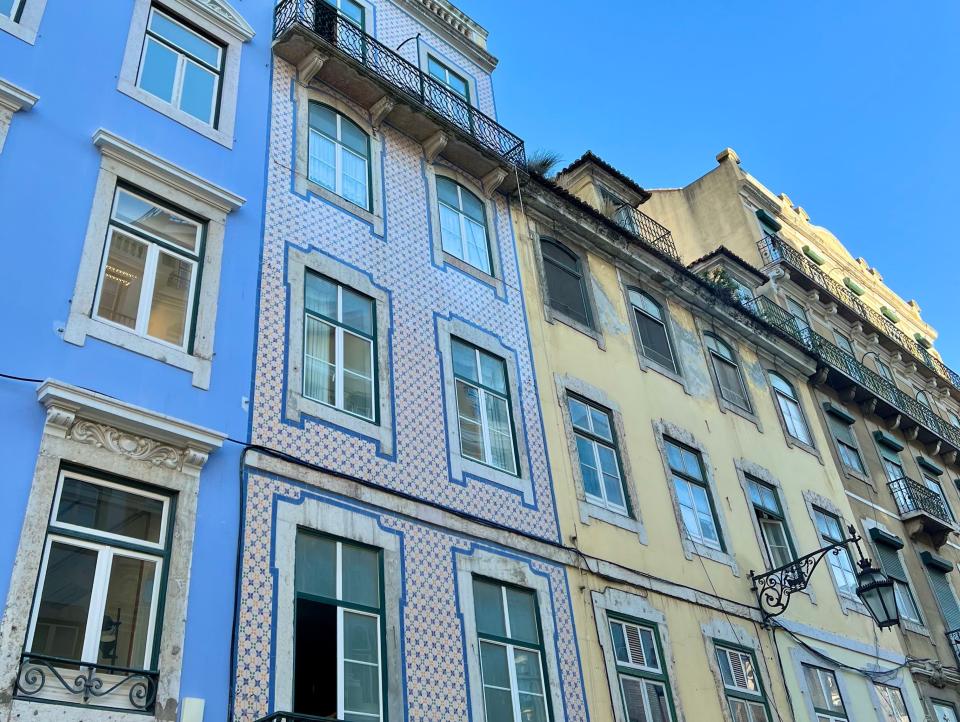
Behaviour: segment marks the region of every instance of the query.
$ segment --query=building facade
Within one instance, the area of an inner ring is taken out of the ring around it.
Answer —
[[[127,0],[93,4],[8,0],[0,4],[0,210],[11,257],[2,272],[8,334],[0,383],[6,481],[0,523],[0,720],[184,720],[219,719],[227,706],[231,681],[230,651],[239,511],[240,445],[247,434],[262,200],[272,13],[263,3],[242,3],[242,13],[222,0]]]

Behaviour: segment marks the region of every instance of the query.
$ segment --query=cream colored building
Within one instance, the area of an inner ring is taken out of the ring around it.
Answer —
[[[804,343],[769,322],[754,295],[776,295],[778,288],[756,259],[740,259],[758,232],[723,217],[740,199],[710,198],[723,213],[695,209],[696,199],[674,202],[667,191],[650,193],[590,153],[550,180],[534,176],[513,208],[531,335],[564,541],[580,549],[579,563],[569,571],[580,650],[592,720],[625,722],[633,719],[717,720],[882,720],[923,719],[923,700],[907,664],[908,647],[898,632],[880,632],[853,592],[856,555],[830,555],[814,570],[809,588],[793,596],[785,613],[766,624],[749,577],[819,549],[853,523],[865,538],[864,550],[873,557],[861,503],[848,495],[821,407],[824,393],[808,382],[822,372],[822,363]],[[669,717],[655,712],[661,695]],[[732,276],[742,280],[740,292],[730,286]],[[734,252],[717,248],[724,239]]]

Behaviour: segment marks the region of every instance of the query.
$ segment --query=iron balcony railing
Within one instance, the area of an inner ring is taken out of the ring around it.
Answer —
[[[335,718],[314,716],[296,713],[286,712],[276,712],[255,721],[257,722],[343,722]]]
[[[960,629],[955,629],[945,633],[958,661],[960,661]]]
[[[797,318],[766,297],[759,297],[741,305],[752,314],[789,336],[819,360],[840,372],[857,384],[865,388],[956,448],[960,450],[960,430],[945,422],[928,408],[901,391],[893,384],[860,362],[856,358],[814,331],[802,320]]]
[[[904,477],[890,482],[888,485],[895,499],[900,515],[916,512],[921,512],[934,517],[947,524],[952,524],[951,516],[941,497],[923,485],[909,478]]]
[[[286,32],[298,26],[310,32],[355,63],[360,65],[413,102],[421,104],[471,138],[486,150],[512,165],[524,169],[526,165],[524,141],[474,107],[466,100],[404,58],[395,51],[364,32],[325,0],[281,0],[276,6],[274,14],[274,39],[280,38]]]
[[[17,696],[25,698],[62,700],[64,696],[75,698],[79,703],[116,709],[130,709],[142,712],[152,712],[155,704],[159,672],[99,664],[95,665],[47,655],[24,653],[21,657],[15,687]],[[122,702],[124,698],[129,702],[129,706]]]
[[[819,286],[830,293],[848,308],[875,327],[879,331],[896,343],[920,363],[929,368],[955,388],[960,390],[960,375],[948,367],[914,339],[903,333],[892,321],[865,304],[846,287],[825,273],[815,264],[811,262],[800,252],[772,233],[763,238],[758,244],[761,256],[765,263],[785,262]]]
[[[677,262],[681,261],[673,240],[671,231],[638,209],[625,205],[617,209],[613,216],[616,223],[622,228],[661,253],[668,256]]]

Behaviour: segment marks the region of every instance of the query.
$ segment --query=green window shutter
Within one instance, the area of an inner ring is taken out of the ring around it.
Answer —
[[[932,345],[931,341],[924,335],[919,333],[915,333],[914,336],[915,340],[923,347],[928,350]]]
[[[888,576],[904,583],[907,583],[907,576],[897,549],[879,541],[874,544],[877,555],[879,564],[883,572]]]
[[[757,209],[756,215],[760,222],[770,230],[777,232],[781,230],[782,225],[768,213],[762,209]]]
[[[896,452],[900,452],[905,448],[903,444],[893,437],[880,430],[874,431],[874,437],[877,443],[883,447],[889,448]]]
[[[895,324],[899,322],[899,317],[895,311],[884,305],[885,306],[881,306],[881,313],[890,321]]]
[[[854,294],[857,296],[861,296],[865,293],[865,289],[864,289],[858,284],[849,277],[845,277],[843,282],[846,287]]]
[[[946,574],[932,568],[928,568],[931,587],[941,611],[947,631],[952,631],[960,628],[960,608],[949,582]]]
[[[855,423],[856,419],[841,408],[829,402],[824,402],[823,407],[826,413],[838,419],[847,425],[851,425]]]
[[[835,437],[849,446],[857,448],[857,445],[853,431],[850,425],[844,423],[832,415],[828,417],[828,422]]]
[[[825,262],[825,258],[809,245],[804,245],[802,248],[803,253],[812,261],[819,266],[823,265]]]

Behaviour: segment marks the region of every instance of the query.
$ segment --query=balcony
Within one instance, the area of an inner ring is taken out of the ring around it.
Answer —
[[[816,264],[812,263],[800,252],[775,235],[768,235],[758,243],[761,257],[766,264],[785,263],[800,274],[806,281],[819,289],[828,293],[851,314],[859,320],[867,322],[892,345],[908,354],[919,364],[931,370],[955,389],[960,390],[960,376],[927,351],[922,345],[899,330],[892,321],[863,303],[854,293],[822,271]]]
[[[95,708],[152,713],[155,704],[158,678],[158,672],[103,665],[95,665],[44,655],[24,653],[21,657],[15,685],[15,696],[19,698]]]
[[[639,238],[642,242],[679,263],[680,258],[673,240],[671,231],[638,209],[623,205],[614,212],[613,219],[618,225],[629,233]]]
[[[960,661],[960,629],[956,629],[945,633],[957,660]]]
[[[390,48],[368,35],[324,0],[281,0],[275,8],[273,49],[278,56],[298,67],[301,82],[309,83],[315,77],[369,111],[375,127],[386,121],[422,144],[430,160],[439,155],[482,181],[488,193],[499,187],[508,192],[517,186],[517,177],[525,175],[526,160],[523,141]]]
[[[888,428],[901,428],[908,439],[925,444],[930,455],[942,455],[947,463],[955,464],[960,446],[960,431],[935,415],[932,411],[901,391],[894,385],[800,321],[766,297],[759,297],[743,305],[748,312],[772,326],[805,349],[822,363],[815,382],[830,385],[846,400],[859,403],[866,413],[876,415],[886,420]]]
[[[926,533],[937,548],[943,545],[951,531],[957,531],[949,511],[940,496],[923,485],[909,478],[902,478],[889,483],[889,487],[894,497],[902,521],[911,537]]]

